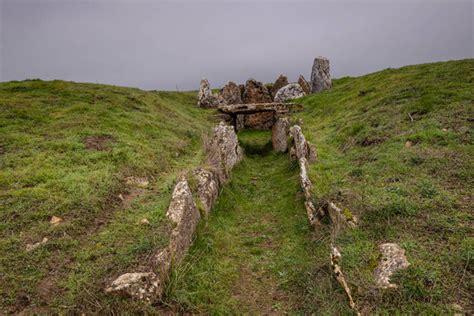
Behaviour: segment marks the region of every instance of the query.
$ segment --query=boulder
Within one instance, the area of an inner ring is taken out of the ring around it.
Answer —
[[[311,89],[310,86],[306,80],[303,75],[300,75],[298,79],[298,83],[301,87],[306,95],[310,94],[311,93]]]
[[[288,140],[289,122],[288,118],[284,117],[277,119],[272,128],[272,142],[273,148],[275,151],[286,152],[288,148]]]
[[[279,89],[289,84],[288,81],[287,77],[283,75],[280,75],[276,80],[272,86],[272,88],[271,93],[273,98],[274,98]]]
[[[311,78],[311,93],[317,93],[326,90],[330,89],[332,86],[330,71],[329,61],[326,57],[319,57],[315,58],[312,69]]]
[[[276,94],[274,100],[276,102],[283,102],[305,96],[305,94],[303,90],[299,84],[297,83],[293,83],[285,86],[279,89]]]
[[[390,283],[390,278],[392,274],[401,269],[405,269],[410,265],[405,255],[405,251],[396,243],[385,243],[378,246],[381,253],[381,260],[375,271],[375,281],[378,287],[383,289],[392,288],[396,288],[398,285]]]
[[[223,103],[223,100],[219,97],[217,95],[213,94],[209,83],[207,79],[203,78],[200,84],[200,88],[198,94],[198,106],[205,108],[216,108],[219,104]]]
[[[226,104],[238,104],[242,103],[242,99],[240,90],[238,85],[233,82],[230,81],[222,88],[219,94]]]

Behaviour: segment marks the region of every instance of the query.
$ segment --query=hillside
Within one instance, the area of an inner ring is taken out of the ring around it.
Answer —
[[[178,173],[199,163],[203,151],[202,137],[212,126],[207,113],[196,108],[195,93],[151,92],[111,86],[54,81],[27,80],[29,81],[0,83],[0,311],[50,312],[54,310],[100,310],[104,308],[113,308],[117,298],[106,297],[102,290],[105,281],[128,267],[136,265],[152,250],[160,246],[167,238],[166,234],[155,234],[164,225],[163,220],[173,183]],[[27,251],[28,246],[40,242],[47,237],[47,242],[33,251]],[[58,225],[49,224],[53,215],[64,220]],[[149,225],[140,224],[141,219],[148,219]]]
[[[168,241],[169,225],[165,216],[176,177],[203,162],[206,135],[215,123],[214,111],[197,108],[196,92],[161,92],[111,86],[57,81],[30,80],[0,84],[0,313],[50,314],[54,312],[96,314],[123,313],[134,314],[179,313],[224,314],[306,314],[343,315],[352,314],[343,291],[333,277],[329,257],[331,241],[335,243],[342,253],[342,266],[358,308],[364,314],[448,314],[472,309],[474,240],[473,231],[474,150],[472,132],[474,117],[474,59],[389,69],[359,77],[335,79],[331,90],[295,100],[305,108],[290,118],[300,124],[306,138],[316,147],[317,159],[309,165],[316,206],[332,200],[344,209],[344,216],[358,218],[358,227],[334,232],[327,220],[315,229],[308,223],[297,163],[290,161],[287,153],[272,152],[271,132],[246,130],[237,134],[246,156],[235,167],[228,183],[223,186],[212,213],[199,224],[196,240],[182,263],[174,267],[163,298],[154,305],[104,293],[104,287],[121,274],[141,270]],[[373,273],[379,259],[378,245],[384,242],[398,243],[405,249],[410,268],[398,272],[393,280],[400,287],[383,291],[375,287]]]
[[[311,166],[310,174],[315,186],[314,195],[320,200],[334,200],[358,217],[360,224],[357,229],[344,231],[335,242],[341,248],[344,270],[363,312],[391,314],[397,310],[406,313],[439,313],[454,312],[453,303],[472,309],[474,240],[473,235],[473,206],[474,152],[472,131],[474,118],[474,60],[457,61],[409,66],[398,69],[389,69],[357,78],[343,78],[333,81],[334,86],[331,91],[299,99],[306,109],[298,117],[302,119],[302,127],[308,139],[316,145],[319,160]],[[399,289],[381,293],[373,290],[372,274],[378,258],[377,245],[383,242],[397,242],[406,250],[411,266],[397,275]],[[330,302],[331,294],[323,290],[317,295],[318,302]],[[321,249],[320,265],[325,266],[327,249]],[[329,306],[327,312],[337,313],[338,306]]]

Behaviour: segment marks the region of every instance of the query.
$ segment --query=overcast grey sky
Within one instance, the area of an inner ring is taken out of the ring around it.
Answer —
[[[144,89],[198,89],[200,77],[207,77],[215,88],[230,80],[241,83],[250,77],[266,82],[272,82],[281,72],[294,82],[301,73],[308,79],[314,57],[321,55],[330,58],[332,77],[363,74],[390,67],[396,67],[411,64],[473,57],[473,0],[405,0],[261,1],[196,1],[52,0],[1,0],[0,81],[19,80],[28,78],[59,79],[140,87]]]

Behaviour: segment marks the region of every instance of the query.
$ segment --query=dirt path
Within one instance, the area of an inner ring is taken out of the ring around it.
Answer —
[[[206,225],[200,227],[199,236],[186,261],[174,274],[166,301],[175,311],[217,314],[227,313],[266,314],[279,314],[295,312],[307,313],[314,311],[314,303],[306,298],[315,285],[314,276],[314,251],[312,252],[311,232],[306,218],[302,198],[298,184],[298,168],[291,165],[286,154],[271,153],[270,134],[265,132],[248,132],[238,136],[246,151],[246,158],[234,169],[231,182],[226,185]]]

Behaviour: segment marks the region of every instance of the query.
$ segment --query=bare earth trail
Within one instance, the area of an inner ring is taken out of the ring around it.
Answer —
[[[182,266],[178,268],[172,278],[166,301],[174,312],[222,314],[259,314],[310,313],[317,310],[316,302],[311,297],[318,286],[319,275],[323,273],[326,277],[331,276],[325,267],[316,267],[315,262],[314,236],[307,221],[301,193],[299,187],[297,166],[291,164],[286,154],[278,154],[271,152],[270,133],[252,131],[239,134],[239,139],[246,152],[244,160],[233,170],[232,179],[225,187],[206,224],[201,226],[193,248]]]

